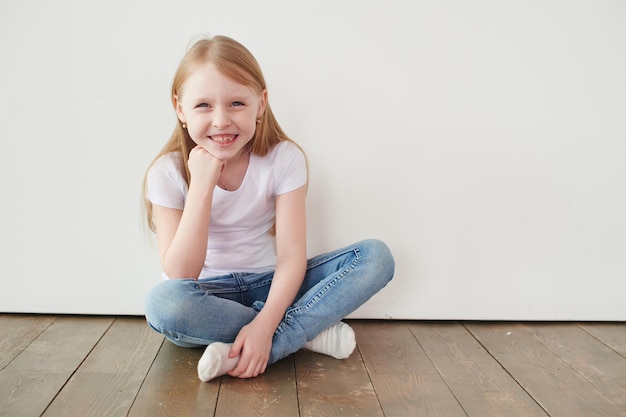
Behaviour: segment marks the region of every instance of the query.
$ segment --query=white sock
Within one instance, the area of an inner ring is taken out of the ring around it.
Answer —
[[[228,354],[232,345],[227,343],[217,342],[208,345],[199,361],[197,369],[199,378],[203,381],[206,382],[217,377],[224,375],[236,367],[239,360],[239,356],[229,359]]]
[[[304,347],[309,350],[331,356],[337,359],[344,359],[349,357],[356,347],[355,333],[350,326],[343,322],[339,322],[323,331],[310,341],[307,342]]]

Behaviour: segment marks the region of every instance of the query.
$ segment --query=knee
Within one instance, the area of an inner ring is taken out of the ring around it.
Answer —
[[[383,241],[376,239],[369,239],[362,242],[361,244],[368,259],[370,267],[375,271],[375,275],[381,282],[382,286],[385,286],[393,277],[395,269],[395,261],[390,249]]]
[[[160,282],[150,290],[145,300],[145,314],[148,324],[157,331],[162,332],[173,326],[183,318],[183,313],[181,306],[186,305],[180,300],[181,288],[184,283],[183,281],[168,280]]]

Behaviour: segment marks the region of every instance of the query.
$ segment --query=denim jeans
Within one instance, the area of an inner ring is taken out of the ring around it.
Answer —
[[[338,250],[314,257],[307,262],[307,269],[301,289],[274,333],[269,363],[273,363],[297,351],[320,332],[336,323],[358,308],[387,284],[393,276],[395,264],[391,252],[382,241],[369,239]],[[219,277],[195,280],[189,279],[167,280],[156,285],[148,294],[145,306],[147,323],[155,330],[177,345],[185,347],[195,347],[204,346],[216,341],[232,343],[240,329],[254,319],[263,306],[268,295],[274,272],[262,273],[235,273]]]

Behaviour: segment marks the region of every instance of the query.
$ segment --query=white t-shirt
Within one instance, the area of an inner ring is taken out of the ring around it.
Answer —
[[[273,270],[276,264],[275,239],[269,232],[274,224],[275,216],[275,196],[295,190],[306,184],[307,172],[304,156],[300,149],[292,143],[284,141],[274,146],[266,156],[262,157],[251,154],[248,168],[242,183],[237,191],[226,191],[218,187],[214,189],[208,240],[208,247],[204,265],[199,278],[207,278],[237,272],[265,272]],[[188,193],[188,187],[181,174],[183,167],[182,157],[178,151],[164,155],[156,161],[148,173],[147,188],[147,197],[155,205],[182,210]]]

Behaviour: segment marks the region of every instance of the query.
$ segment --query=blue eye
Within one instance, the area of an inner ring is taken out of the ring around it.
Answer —
[[[195,106],[197,108],[205,108],[210,106],[206,103],[200,103]]]
[[[232,106],[236,107],[239,106],[244,106],[245,104],[241,101],[236,101],[232,103]]]

